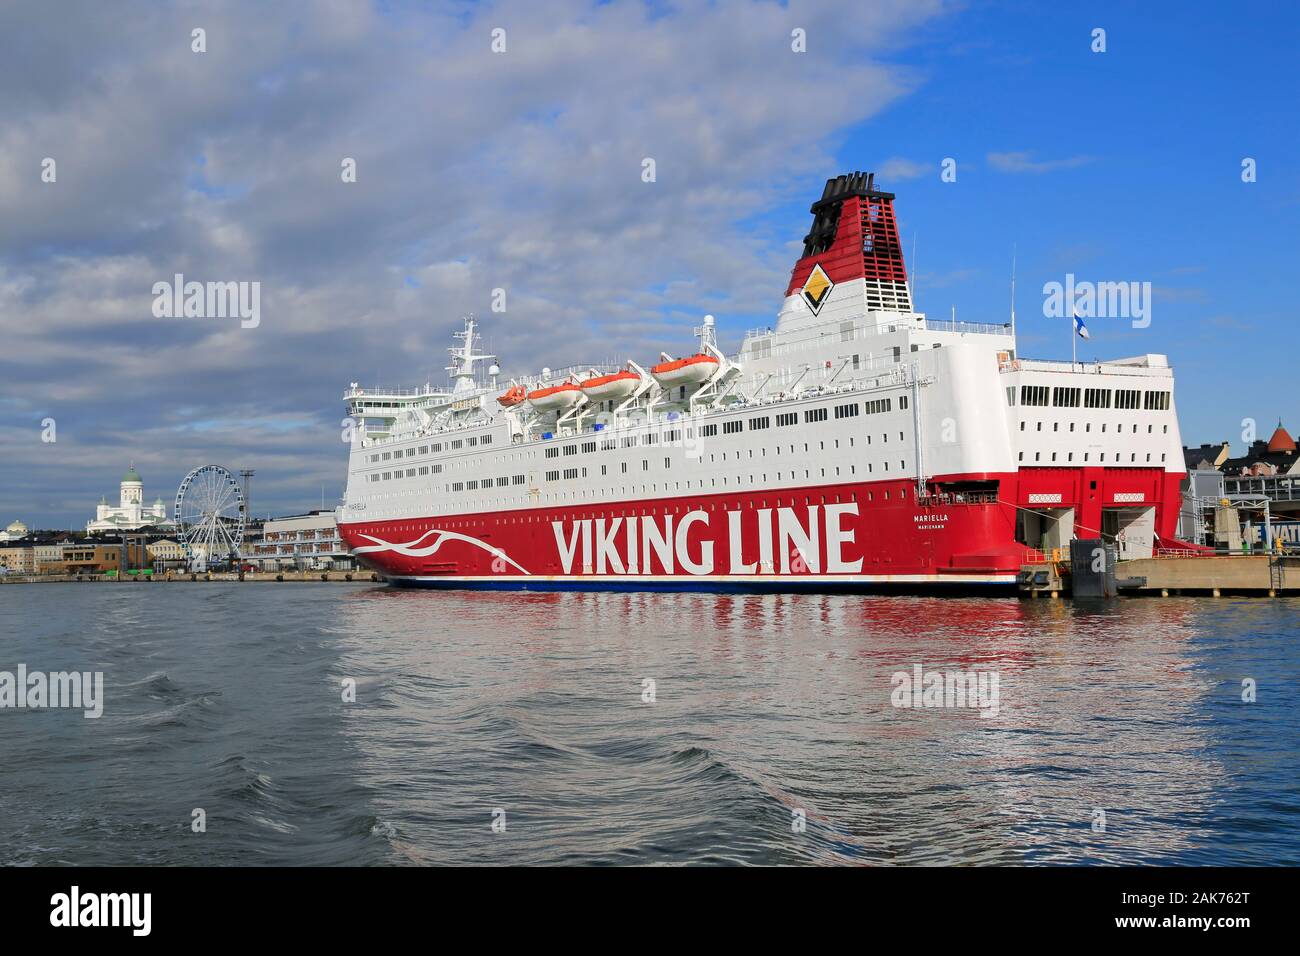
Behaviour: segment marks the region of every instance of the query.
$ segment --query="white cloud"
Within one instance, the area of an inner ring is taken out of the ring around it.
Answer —
[[[161,477],[212,460],[258,468],[262,491],[302,479],[306,504],[317,499],[320,473],[342,480],[344,457],[336,441],[342,387],[351,380],[423,381],[445,364],[447,335],[465,311],[478,313],[506,371],[679,349],[696,314],[712,310],[722,319],[775,314],[791,263],[786,235],[764,240],[737,225],[795,193],[813,198],[836,168],[825,144],[909,92],[915,78],[888,62],[910,29],[943,12],[941,0],[871,3],[869,32],[844,31],[838,5],[817,3],[797,11],[817,53],[790,52],[791,12],[781,6],[724,0],[652,13],[642,4],[511,0],[485,7],[283,3],[235,2],[201,8],[85,2],[61,4],[57,19],[36,4],[0,9],[0,35],[18,39],[19,55],[0,60],[6,120],[0,131],[0,314],[4,337],[0,372],[17,399],[0,407],[0,427],[17,439],[36,443],[43,413],[60,418],[59,442],[0,460],[0,511],[33,516],[82,495],[89,506],[132,454]],[[202,280],[260,280],[262,323],[254,330],[215,320],[153,319],[151,286],[177,272]],[[176,435],[187,419],[228,421],[233,403],[246,410],[245,427],[218,440]],[[281,418],[319,421],[321,432],[283,452],[282,434],[261,425]],[[818,104],[817,137],[791,137],[790,121]],[[196,23],[208,30],[208,54],[191,53],[188,33]],[[58,158],[58,183],[39,182],[43,156]],[[508,314],[488,312],[494,287],[508,289]],[[508,53],[490,52],[490,29],[507,27]],[[357,183],[339,180],[343,157],[357,159]],[[641,160],[656,159],[658,182],[641,183]]]

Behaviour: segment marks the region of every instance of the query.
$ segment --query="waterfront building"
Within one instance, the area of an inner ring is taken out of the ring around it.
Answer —
[[[187,557],[183,548],[180,543],[172,539],[165,538],[151,542],[147,546],[147,551],[153,567],[158,570],[182,566],[187,562]]]
[[[260,536],[248,538],[243,550],[245,558],[264,570],[301,569],[321,569],[350,570],[355,566],[352,554],[339,537],[334,511],[315,510],[306,514],[267,519],[263,524]]]
[[[175,526],[166,516],[166,507],[160,497],[150,507],[143,506],[143,481],[132,463],[120,484],[119,506],[110,505],[104,497],[97,507],[96,517],[87,523],[86,531],[91,534],[145,529],[156,530],[170,530]]]
[[[68,546],[64,550],[61,571],[67,573],[103,573],[139,569],[148,566],[148,556],[143,536],[134,535],[117,538],[97,539]]]
[[[36,568],[33,547],[6,546],[0,548],[0,568],[4,568],[6,572],[17,574],[29,574],[34,573]]]
[[[36,573],[47,573],[52,570],[61,569],[64,550],[73,543],[69,541],[58,542],[52,541],[33,542],[32,547]]]

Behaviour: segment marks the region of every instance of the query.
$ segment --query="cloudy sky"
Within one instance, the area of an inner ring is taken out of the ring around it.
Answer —
[[[144,477],[146,498],[170,501],[183,474],[205,462],[255,470],[254,511],[266,515],[334,504],[344,483],[341,392],[348,385],[441,382],[450,332],[475,311],[506,371],[679,352],[703,312],[716,313],[726,342],[772,319],[825,177],[870,168],[897,194],[906,250],[917,244],[918,307],[933,314],[990,322],[1006,318],[1011,247],[1018,248],[1021,352],[1052,358],[1069,354],[1069,332],[1042,316],[1042,283],[1065,276],[1154,283],[1152,327],[1096,324],[1082,357],[1168,352],[1176,363],[1185,440],[1240,439],[1242,418],[1299,423],[1290,314],[1300,195],[1295,107],[1297,14],[1285,4],[1227,6],[1100,4],[1085,14],[1044,4],[869,0],[851,3],[311,2],[3,2],[0,18],[0,523],[79,528],[133,460]],[[238,319],[155,317],[153,285],[178,273],[191,280],[260,282],[261,324],[244,329]],[[1241,182],[1242,158],[1257,159],[1258,182]],[[506,313],[492,314],[492,289],[506,289]],[[957,182],[939,179],[945,158],[957,160]],[[1095,27],[1107,29],[1105,53],[1090,50]],[[356,160],[356,182],[341,177],[344,158]],[[793,30],[806,34],[806,53],[792,50]],[[642,181],[644,159],[655,160],[655,182]]]

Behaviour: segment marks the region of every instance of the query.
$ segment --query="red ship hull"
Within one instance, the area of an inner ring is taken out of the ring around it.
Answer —
[[[1054,508],[1072,508],[1079,537],[1097,537],[1103,509],[1154,506],[1156,541],[1173,541],[1181,475],[1157,469],[1038,468],[1009,473],[933,477],[931,482],[998,481],[997,494],[916,498],[914,483],[904,480],[745,491],[456,515],[339,522],[341,536],[361,562],[397,584],[430,587],[548,590],[577,589],[786,591],[976,589],[1012,589],[1021,566],[1034,554],[1030,546],[1016,539],[1016,512],[1046,501]]]

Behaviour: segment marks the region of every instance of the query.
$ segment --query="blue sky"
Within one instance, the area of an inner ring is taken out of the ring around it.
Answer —
[[[717,314],[725,342],[773,319],[824,179],[854,169],[872,170],[896,194],[906,253],[917,243],[917,307],[937,317],[1005,321],[1012,243],[1018,247],[1018,323],[1023,356],[1068,357],[1069,329],[1042,316],[1043,284],[1072,272],[1081,280],[1150,282],[1155,289],[1151,327],[1094,318],[1081,358],[1164,352],[1174,361],[1184,441],[1241,440],[1242,418],[1300,427],[1290,374],[1290,303],[1300,205],[1296,111],[1298,7],[1282,3],[1050,3],[883,0],[854,3],[529,3],[365,3],[348,0],[163,4],[68,1],[56,19],[39,3],[0,8],[0,221],[0,521],[79,528],[133,459],[144,476],[146,497],[169,500],[184,473],[207,462],[257,469],[254,510],[284,514],[334,501],[344,482],[341,391],[351,381],[413,384],[441,378],[451,331],[474,310],[507,371],[681,351],[703,312]],[[151,286],[181,271],[191,278],[262,282],[261,326],[153,317]],[[340,158],[357,159],[358,183],[340,184]],[[508,289],[508,314],[488,312],[494,287]],[[58,183],[39,182],[42,158],[58,159]],[[507,29],[507,53],[489,51],[490,32]],[[807,53],[790,51],[791,29],[807,30]],[[643,157],[656,158],[658,181],[640,182]],[[1241,182],[1242,158],[1257,160],[1258,182]],[[58,442],[39,441],[44,418],[58,421]],[[207,52],[191,51],[193,27],[207,30]],[[957,182],[939,180],[944,158],[957,160]],[[1106,53],[1090,51],[1096,27],[1106,30]]]
[[[916,179],[885,182],[897,192],[907,254],[918,240],[918,307],[933,315],[1002,322],[1007,312],[1011,246],[1017,245],[1018,328],[1022,355],[1069,358],[1069,330],[1042,315],[1042,285],[1072,271],[1079,279],[1150,281],[1155,289],[1152,325],[1140,331],[1121,321],[1094,319],[1079,357],[1110,357],[1151,351],[1169,354],[1177,374],[1180,418],[1185,442],[1240,439],[1242,418],[1254,417],[1266,436],[1280,415],[1295,432],[1300,416],[1288,362],[1268,361],[1298,344],[1289,294],[1300,236],[1300,141],[1297,103],[1300,8],[1292,4],[1089,4],[1086,14],[1071,4],[971,4],[953,19],[937,21],[918,32],[918,43],[899,58],[923,77],[914,94],[846,132],[836,153],[846,168],[899,155],[934,167]],[[1011,174],[990,167],[987,153],[1021,152],[1061,168]],[[957,182],[940,183],[936,166],[946,156],[958,160]],[[1241,183],[1242,157],[1258,160],[1258,182]],[[1092,28],[1106,29],[1107,52],[1089,50]]]

